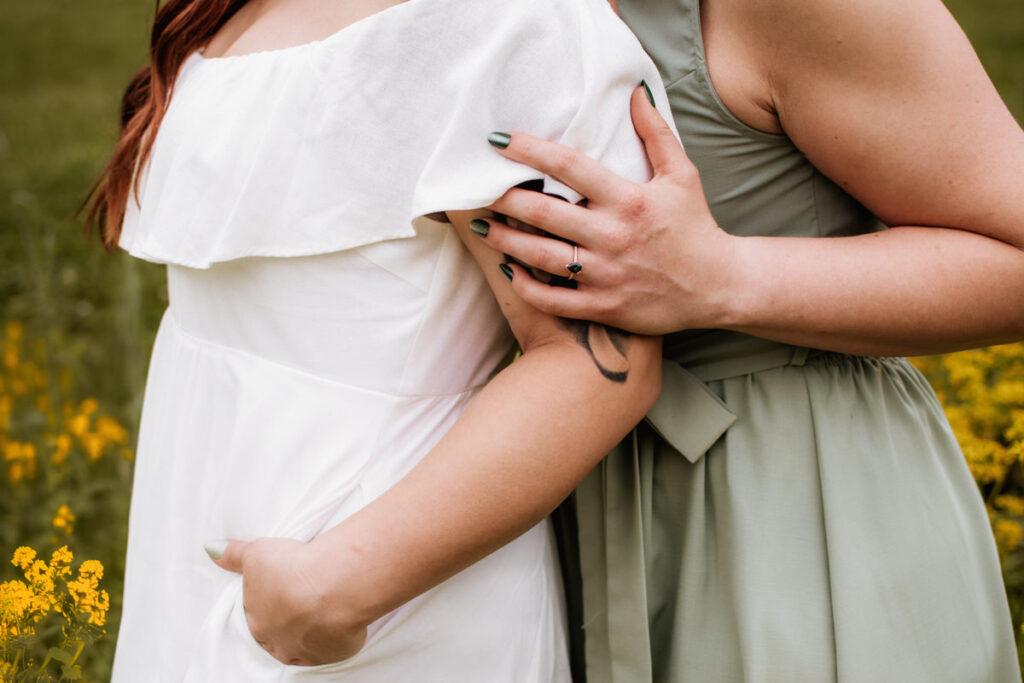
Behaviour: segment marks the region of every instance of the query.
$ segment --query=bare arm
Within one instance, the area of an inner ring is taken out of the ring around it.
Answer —
[[[634,119],[655,165],[656,178],[644,186],[619,181],[617,197],[591,197],[591,210],[570,215],[533,197],[511,192],[494,208],[585,244],[586,269],[592,274],[575,293],[553,290],[523,276],[515,291],[545,311],[593,319],[648,333],[707,327],[735,329],[782,341],[853,353],[904,354],[939,352],[1024,337],[1024,134],[1003,105],[958,26],[937,0],[913,0],[904,3],[789,0],[757,3],[746,0],[715,0],[706,3],[709,64],[724,101],[742,118],[762,129],[787,133],[814,164],[894,228],[878,234],[827,239],[731,237],[714,225],[694,170],[651,109],[634,96]],[[601,172],[555,148],[517,134],[506,155],[571,176],[568,185],[593,184]],[[498,226],[486,239],[496,248],[544,268],[543,243]]]
[[[367,624],[502,546],[543,519],[648,410],[658,394],[660,378],[660,339],[633,336],[611,349],[581,342],[574,329],[554,317],[540,314],[512,295],[508,280],[498,268],[503,259],[469,233],[470,213],[452,215],[454,225],[477,258],[524,351],[523,356],[500,373],[478,395],[442,441],[397,485],[347,520],[308,544],[278,538],[230,544],[220,564],[243,574],[247,616],[254,637],[277,658],[286,663],[314,664],[347,658],[361,648]],[[615,361],[621,373],[610,379],[598,366]]]
[[[1022,338],[1024,330],[1024,133],[1003,104],[963,33],[941,3],[934,0],[847,3],[798,0],[777,0],[770,9],[728,0],[723,6],[751,39],[759,30],[755,24],[761,11],[786,15],[769,41],[761,37],[756,53],[768,57],[761,67],[780,126],[816,166],[893,228],[878,234],[833,240],[743,240],[740,255],[749,294],[732,327],[790,342],[814,345],[841,338],[851,352],[900,354],[937,352]]]

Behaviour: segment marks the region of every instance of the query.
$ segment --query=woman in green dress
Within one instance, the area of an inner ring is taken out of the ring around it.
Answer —
[[[685,682],[1019,682],[1020,673],[998,561],[983,505],[938,402],[922,377],[899,356],[947,351],[1024,338],[1024,134],[999,98],[963,34],[938,0],[844,3],[833,0],[619,0],[619,11],[659,66],[686,153],[641,96],[634,96],[634,121],[647,146],[656,176],[647,186],[624,182],[572,151],[515,132],[502,154],[557,176],[590,199],[584,208],[514,189],[491,208],[568,240],[576,247],[491,221],[484,241],[528,267],[559,274],[574,260],[578,289],[549,287],[515,264],[512,287],[521,298],[548,313],[601,322],[641,333],[666,335],[662,395],[644,423],[577,489],[568,546],[578,538],[582,591],[582,629],[577,635],[589,683]]]

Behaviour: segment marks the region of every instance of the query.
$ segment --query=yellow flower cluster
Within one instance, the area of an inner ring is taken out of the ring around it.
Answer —
[[[37,470],[36,456],[37,457],[35,446],[30,443],[13,440],[2,439],[2,445],[3,461],[8,465],[8,477],[12,485],[17,485],[25,478],[34,478]]]
[[[935,388],[966,458],[967,463],[985,498],[997,543],[1002,555],[1024,547],[1024,431],[1024,343],[1015,343],[914,360]]]
[[[74,374],[69,368],[52,368],[45,343],[31,337],[19,323],[0,323],[0,514],[16,538],[43,538],[50,532],[53,546],[75,543],[93,557],[115,557],[123,553],[124,518],[130,489],[132,456],[129,432],[112,416],[103,414],[97,399],[67,400],[76,395]],[[104,579],[104,567],[98,560],[86,560],[73,571],[73,557],[67,546],[58,548],[49,558],[40,558],[34,549],[23,545],[14,552],[11,566],[0,577],[0,680],[71,680],[97,675],[111,651],[102,644],[92,652],[92,662],[82,664],[83,653],[103,635],[110,607],[109,591],[120,591],[122,577],[116,573]]]
[[[38,347],[28,354],[23,325],[9,321],[4,327],[4,336],[0,344],[0,458],[7,468],[7,480],[15,487],[24,481],[34,479],[40,470],[39,455],[48,455],[50,464],[61,466],[66,464],[77,448],[87,462],[95,462],[114,450],[123,458],[131,460],[134,454],[127,448],[130,433],[112,416],[99,414],[99,404],[94,398],[88,398],[76,405],[64,405],[62,412],[55,410],[51,393],[54,388],[40,369],[45,363],[44,348]],[[32,425],[46,425],[45,431],[36,426],[28,436],[16,428],[15,419],[29,413],[34,414]]]
[[[62,504],[58,509],[52,521],[52,525],[55,531],[68,535],[72,533],[76,519],[75,515],[66,504]]]
[[[73,553],[64,545],[53,552],[48,562],[38,558],[35,550],[24,545],[15,550],[11,563],[22,572],[25,580],[12,580],[0,584],[0,649],[9,650],[13,640],[36,634],[38,622],[53,613],[60,615],[63,622],[62,631],[67,639],[79,639],[85,623],[99,628],[104,625],[110,605],[109,594],[98,587],[105,568],[97,560],[86,560],[80,564],[76,577],[72,578]]]
[[[60,434],[56,440],[56,449],[51,457],[53,461],[62,461],[66,458],[71,446],[71,437],[75,438],[84,451],[89,462],[94,462],[102,457],[109,446],[114,445],[123,447],[127,444],[129,437],[127,430],[111,417],[103,415],[96,415],[99,407],[95,399],[89,398],[82,401],[77,411],[67,411],[68,416],[66,420],[67,434]],[[122,448],[122,456],[130,458],[130,453]]]
[[[103,576],[103,565],[95,560],[86,560],[80,565],[76,579],[68,582],[67,587],[68,593],[72,596],[76,610],[80,613],[88,615],[88,623],[98,626],[104,626],[106,614],[110,606],[109,596],[106,591],[99,589],[99,582]]]

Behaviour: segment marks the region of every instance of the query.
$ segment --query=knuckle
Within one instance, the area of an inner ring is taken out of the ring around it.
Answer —
[[[613,289],[625,282],[625,269],[620,263],[614,263],[608,267],[607,271],[602,278],[602,284],[609,288]]]
[[[637,217],[646,213],[648,202],[647,197],[643,189],[637,185],[631,185],[624,189],[620,201],[621,212],[630,217]]]
[[[547,198],[540,196],[526,197],[521,217],[529,223],[533,225],[545,224],[551,212]]]
[[[550,315],[560,315],[561,313],[555,302],[549,298],[545,297],[530,297],[528,300],[525,295],[523,300],[525,300],[543,313]]]
[[[591,306],[595,317],[605,317],[611,314],[615,309],[615,302],[612,296],[607,294],[596,299]]]
[[[696,167],[688,159],[686,161],[680,164],[674,174],[677,182],[681,185],[688,188],[700,183],[699,174]]]
[[[554,244],[545,244],[541,254],[542,258],[542,262],[535,265],[542,267],[550,273],[562,274],[565,270],[565,266],[571,261],[571,250],[567,250],[565,246],[560,243]],[[558,250],[558,246],[563,247]]]
[[[632,239],[632,230],[625,226],[621,225],[617,225],[608,230],[606,237],[608,246],[611,251],[616,254],[621,254],[629,249]]]
[[[551,157],[551,167],[555,174],[569,174],[578,164],[578,156],[576,151],[570,148],[560,146],[553,150]]]
[[[667,124],[663,119],[656,127],[655,134],[658,138],[660,143],[667,145],[678,146],[680,143]]]

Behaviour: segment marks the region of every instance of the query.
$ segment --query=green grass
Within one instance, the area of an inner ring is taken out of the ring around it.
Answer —
[[[116,120],[120,91],[145,56],[152,4],[128,0],[96,0],[86,3],[0,0],[0,171],[0,316],[23,320],[50,339],[59,359],[81,370],[92,390],[114,404],[121,416],[129,418],[136,411],[148,346],[160,304],[158,293],[162,276],[158,269],[134,262],[120,254],[109,257],[82,236],[81,222],[72,218],[91,182],[102,167],[116,135]]]

